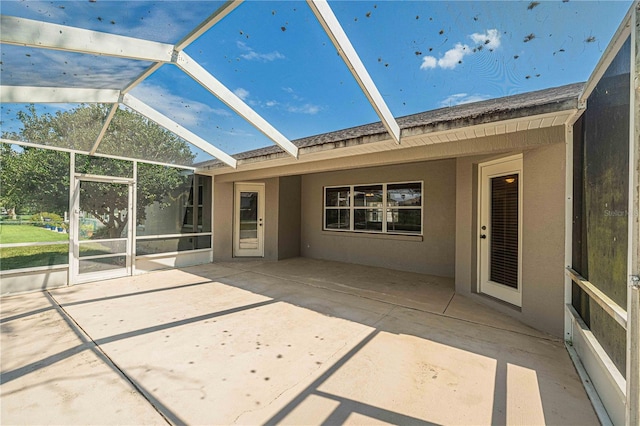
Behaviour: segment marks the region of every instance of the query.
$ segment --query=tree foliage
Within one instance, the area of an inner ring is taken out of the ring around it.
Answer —
[[[66,152],[28,147],[13,148],[8,144],[0,143],[2,157],[0,171],[2,186],[0,193],[0,201],[6,208],[13,208],[21,213],[54,212],[61,215],[69,209],[70,155]],[[145,118],[128,110],[118,109],[100,145],[98,152],[125,157],[185,165],[192,164],[195,155],[191,151],[188,143]],[[26,141],[47,146],[63,147],[87,152],[92,147],[108,112],[108,105],[83,105],[72,110],[38,114],[34,105],[17,114],[23,128],[19,133],[3,134],[4,139]],[[118,237],[124,234],[127,220],[128,185],[89,182],[83,181],[81,191],[81,210],[88,212],[104,224],[110,237]],[[190,178],[183,170],[171,167],[149,164],[139,164],[136,180],[138,221],[145,219],[145,207],[157,202],[162,206],[183,192]],[[77,154],[74,172],[95,175],[133,178],[133,163],[129,161]]]

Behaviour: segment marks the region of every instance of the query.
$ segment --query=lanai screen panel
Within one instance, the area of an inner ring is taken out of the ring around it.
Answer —
[[[222,5],[224,1],[101,1],[57,1],[45,2],[23,1],[2,1],[2,14],[92,30],[167,43],[176,43],[205,18]]]
[[[630,85],[630,39],[627,39],[589,97],[581,124],[582,130],[581,138],[576,145],[577,152],[575,157],[574,170],[582,170],[582,177],[574,182],[580,205],[574,204],[574,229],[578,231],[574,237],[574,269],[623,309],[627,307],[627,278],[629,163]],[[621,373],[625,376],[626,348],[626,330],[574,284],[573,295],[573,305],[580,314]]]
[[[0,109],[2,116],[2,138],[17,141],[31,143],[44,146],[68,149],[76,151],[89,152],[97,138],[105,118],[107,109],[99,105],[69,104],[1,104]]]
[[[135,111],[121,106],[116,113],[107,130],[103,139],[99,145],[96,154],[108,155],[148,161],[186,166],[192,166],[195,162],[208,160],[214,158],[168,130],[149,120]]]
[[[19,86],[88,88],[103,89],[121,89],[145,70],[152,63],[143,61],[78,53],[2,44],[2,85],[11,86]]]
[[[303,2],[278,1],[272,2],[249,2],[240,5],[230,15],[185,49],[188,54],[199,62],[206,65],[209,71],[291,140],[378,121],[378,117],[342,59],[337,54],[336,49],[307,4]],[[237,146],[223,148],[235,152],[271,145],[269,142],[251,138],[241,134],[235,137]]]
[[[166,65],[156,71],[148,78],[132,90],[131,94],[175,122],[219,148],[228,153],[237,153],[245,150],[250,146],[268,146],[274,144],[265,135],[237,114],[206,89],[175,66],[171,65]],[[201,162],[211,158],[208,154],[203,155],[199,153],[194,158],[194,162]]]

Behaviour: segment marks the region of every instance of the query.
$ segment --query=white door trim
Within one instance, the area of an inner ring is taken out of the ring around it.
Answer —
[[[478,232],[477,236],[478,252],[478,275],[477,291],[499,299],[516,306],[522,306],[522,254],[523,178],[522,154],[518,154],[480,164],[478,169],[479,177],[478,183],[479,187],[478,194]],[[490,250],[491,244],[489,179],[514,173],[518,173],[518,270],[517,289],[490,280]]]
[[[233,257],[264,257],[265,201],[265,183],[236,183],[234,186],[234,202],[233,225]],[[241,243],[240,214],[241,210],[240,205],[242,192],[257,192],[257,220],[256,227],[257,233],[256,237],[258,239],[253,247],[243,247]]]

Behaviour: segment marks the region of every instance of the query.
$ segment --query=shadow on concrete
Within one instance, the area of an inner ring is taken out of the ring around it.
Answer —
[[[500,330],[506,337],[502,336],[500,341],[490,342],[483,335],[483,330],[492,335],[496,334],[495,327],[478,324],[467,327],[469,321],[446,317],[430,312],[420,312],[420,318],[433,316],[445,321],[457,322],[458,333],[431,332],[427,327],[418,328],[402,321],[383,321],[379,318],[363,319],[362,315],[321,303],[308,297],[296,290],[307,284],[301,280],[288,278],[285,274],[278,278],[278,285],[260,283],[261,275],[259,270],[254,269],[222,277],[209,274],[206,267],[201,266],[197,268],[184,268],[184,272],[202,277],[202,281],[192,283],[71,302],[62,305],[48,292],[44,292],[52,306],[2,319],[2,324],[32,315],[55,309],[81,341],[80,345],[13,370],[1,373],[1,383],[7,383],[83,351],[89,350],[145,397],[170,424],[186,424],[184,420],[169,407],[164,404],[139,382],[124,373],[99,346],[158,331],[182,326],[281,302],[312,310],[326,316],[335,316],[373,328],[371,332],[349,351],[329,367],[315,380],[299,393],[274,415],[266,421],[267,426],[280,423],[308,397],[313,394],[339,403],[323,424],[340,424],[345,422],[351,414],[361,414],[380,421],[397,424],[435,425],[435,423],[364,403],[320,390],[320,386],[351,360],[381,332],[414,336],[495,360],[495,376],[491,424],[507,424],[507,384],[508,365],[514,365],[537,371],[540,367],[540,359],[533,361],[524,348],[512,347],[506,343],[509,335],[518,335],[515,331]],[[205,314],[92,340],[67,312],[64,307],[110,300],[206,285],[214,282],[266,296],[269,300]],[[557,378],[551,375],[537,375],[537,381],[545,423],[556,424],[565,421],[569,416],[559,416],[557,410],[546,408],[557,406],[558,383]],[[533,337],[520,335],[521,340],[525,338],[543,345],[558,344]],[[350,296],[358,297],[357,292]],[[404,307],[408,312],[413,309]]]

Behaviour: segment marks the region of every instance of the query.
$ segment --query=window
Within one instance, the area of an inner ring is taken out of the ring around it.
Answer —
[[[422,231],[422,182],[410,182],[406,183],[393,183],[331,187],[324,187],[324,230],[401,234],[415,234],[420,235]]]

